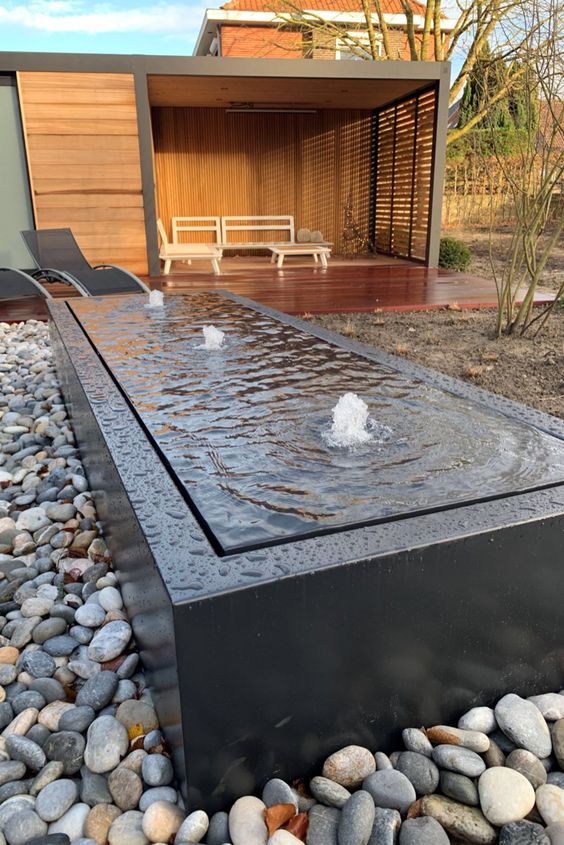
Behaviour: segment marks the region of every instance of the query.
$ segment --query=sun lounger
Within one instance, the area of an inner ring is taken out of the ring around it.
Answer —
[[[20,270],[13,268],[4,268],[0,267],[0,300],[17,299],[35,296],[41,296],[48,299],[52,299],[51,294],[37,281],[28,274]]]
[[[43,229],[20,232],[38,268],[33,274],[34,279],[45,282],[58,281],[72,285],[83,295],[97,296],[110,294],[150,292],[150,288],[131,272],[115,265],[105,264],[93,266],[88,262],[79,247],[70,229]]]
[[[197,243],[188,244],[182,243],[170,243],[162,220],[158,219],[157,226],[161,241],[161,246],[159,256],[164,263],[164,274],[169,275],[172,261],[180,261],[189,263],[193,260],[205,260],[210,261],[214,272],[217,276],[221,274],[219,263],[222,257],[222,249],[215,244]],[[184,226],[180,230],[189,231],[205,231],[207,227],[196,226],[192,227]],[[186,218],[192,220],[197,218]]]

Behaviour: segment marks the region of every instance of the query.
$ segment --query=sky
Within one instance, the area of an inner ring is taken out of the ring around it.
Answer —
[[[206,6],[220,5],[224,0],[217,3],[194,0],[183,2],[167,2],[163,0],[109,0],[105,3],[91,0],[0,0],[0,51],[26,51],[92,53],[125,53],[171,55],[191,55]]]

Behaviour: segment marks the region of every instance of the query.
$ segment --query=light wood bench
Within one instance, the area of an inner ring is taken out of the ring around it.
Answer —
[[[161,246],[159,257],[164,263],[164,274],[169,275],[172,261],[180,261],[190,263],[194,260],[206,260],[211,262],[214,274],[219,275],[221,274],[219,262],[221,261],[223,255],[222,250],[217,244],[197,243],[188,244],[182,243],[170,243],[162,221],[159,218],[157,225],[161,241]],[[193,227],[193,230],[201,230],[201,227]]]
[[[327,260],[331,253],[331,249],[329,247],[316,244],[283,244],[285,245],[272,246],[268,247],[272,254],[271,263],[277,262],[277,267],[282,268],[286,256],[291,255],[299,255],[312,256],[315,263],[321,262],[322,268],[327,268],[328,264]]]

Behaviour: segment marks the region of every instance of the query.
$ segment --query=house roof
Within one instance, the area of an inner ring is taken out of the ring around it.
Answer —
[[[294,6],[313,11],[336,12],[363,12],[362,0],[290,0],[290,3],[284,0],[229,0],[221,8],[227,10],[272,12],[281,11],[288,11],[290,6]],[[405,15],[401,0],[382,0],[382,9],[385,14],[392,14]],[[425,15],[425,4],[417,2],[417,0],[410,0],[410,4],[415,15]]]

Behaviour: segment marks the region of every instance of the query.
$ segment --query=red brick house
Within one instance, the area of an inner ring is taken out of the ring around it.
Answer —
[[[274,58],[355,59],[362,58],[363,45],[369,46],[361,0],[229,0],[222,7],[206,10],[194,52],[198,56],[220,56]],[[406,19],[401,0],[382,0],[391,46],[397,53],[393,58],[410,59],[406,27]],[[317,24],[310,30],[305,26],[281,25],[281,15],[292,16],[293,10],[301,10],[315,18]],[[426,6],[416,0],[410,0],[416,30],[422,30]],[[454,27],[456,21],[442,16],[441,31],[447,37]],[[378,29],[378,20],[375,12],[373,17],[374,27]],[[429,56],[433,54],[432,34]],[[354,40],[355,48],[351,50],[351,36]],[[336,30],[343,30],[342,39]]]

